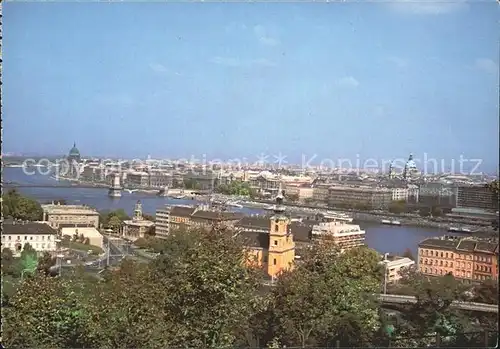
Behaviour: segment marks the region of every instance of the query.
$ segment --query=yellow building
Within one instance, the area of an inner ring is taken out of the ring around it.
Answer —
[[[431,276],[438,276],[448,274],[452,274],[457,278],[465,281],[474,282],[479,282],[488,279],[498,280],[498,270],[497,266],[498,256],[498,240],[489,239],[450,237],[445,236],[438,238],[432,238],[426,239],[419,244],[418,255],[418,268],[421,273]]]
[[[263,231],[260,219],[257,224],[251,224],[255,221],[250,216],[248,220],[244,218],[235,226],[239,231],[240,236],[244,238],[247,248],[250,253],[249,263],[262,267],[268,276],[272,278],[276,277],[283,271],[293,268],[295,257],[295,243],[290,228],[290,219],[284,215],[284,208],[282,205],[282,196],[278,195],[274,209],[274,215],[269,218],[268,222],[267,231]]]

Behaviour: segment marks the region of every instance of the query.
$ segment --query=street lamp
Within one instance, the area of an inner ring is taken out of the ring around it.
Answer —
[[[385,253],[384,256],[384,262],[383,260],[384,266],[384,291],[383,289],[384,296],[387,292],[387,266],[388,262],[387,258],[389,254],[390,253]]]

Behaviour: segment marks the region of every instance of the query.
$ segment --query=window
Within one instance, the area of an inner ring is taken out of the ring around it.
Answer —
[[[51,240],[51,236],[49,236],[51,235],[47,236],[47,240]]]
[[[274,240],[274,245],[277,246],[278,245],[278,241],[276,240]]]
[[[443,261],[441,259],[440,264],[440,266],[443,266]]]
[[[8,238],[9,242],[11,240],[11,236],[9,234]]]
[[[428,273],[428,269],[426,267],[424,270],[425,273]]]
[[[24,236],[24,240],[27,240],[27,236]]]
[[[34,240],[33,239],[32,235],[30,238],[30,241]]]
[[[445,262],[445,267],[448,267],[448,262]]]
[[[442,258],[444,256],[443,252],[441,252],[440,255]]]
[[[448,253],[447,252],[445,256],[446,256],[447,259],[448,257]]]
[[[279,230],[279,225],[277,224],[275,224],[275,232],[278,232]]]
[[[433,256],[433,251],[431,249],[430,254],[430,256]]]
[[[450,262],[450,267],[453,267],[453,262]]]
[[[451,257],[449,258],[453,258],[453,253],[451,253]]]
[[[273,259],[273,265],[276,265],[277,264],[277,260],[275,259]]]
[[[44,241],[45,236],[43,236],[42,235],[41,240]]]

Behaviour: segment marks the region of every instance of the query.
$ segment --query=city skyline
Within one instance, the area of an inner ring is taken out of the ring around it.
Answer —
[[[4,99],[3,103],[4,151],[20,153],[65,154],[75,140],[83,154],[122,157],[182,158],[204,153],[210,158],[254,157],[259,154],[287,154],[292,162],[300,162],[301,155],[329,158],[400,158],[412,152],[416,154],[430,153],[434,158],[452,160],[460,157],[482,159],[486,172],[498,168],[498,46],[496,32],[498,8],[496,3],[406,4],[402,1],[389,4],[131,4],[62,4],[4,3]]]

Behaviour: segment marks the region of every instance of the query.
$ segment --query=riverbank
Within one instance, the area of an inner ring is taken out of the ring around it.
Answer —
[[[451,227],[466,227],[471,230],[471,234],[498,234],[488,222],[479,222],[465,219],[461,220],[444,217],[438,218],[426,218],[415,215],[405,214],[397,214],[386,212],[365,212],[353,210],[349,210],[313,205],[308,205],[288,202],[283,204],[293,210],[308,212],[312,214],[328,211],[333,211],[347,214],[353,217],[353,221],[376,223],[380,223],[384,220],[392,221],[397,220],[401,225],[424,228],[430,228],[442,230],[447,230]],[[247,203],[251,207],[263,207],[275,204],[272,200],[252,200],[252,203],[239,202],[245,206]]]

